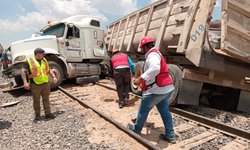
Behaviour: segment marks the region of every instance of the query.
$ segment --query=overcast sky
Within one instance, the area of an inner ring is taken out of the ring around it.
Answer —
[[[1,0],[0,9],[0,42],[5,49],[9,46],[11,42],[28,38],[34,33],[40,30],[44,26],[45,26],[48,20],[52,20],[53,21],[58,20],[74,15],[93,15],[100,16],[102,19],[103,27],[105,27],[110,23],[123,16],[128,14],[133,11],[134,11],[157,0]],[[218,10],[214,18],[218,18]]]

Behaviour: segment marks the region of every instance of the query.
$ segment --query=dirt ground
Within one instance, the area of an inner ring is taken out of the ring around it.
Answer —
[[[83,149],[81,150],[90,149],[101,149],[124,150],[135,149],[142,150],[147,149],[131,137],[116,127],[99,116],[90,109],[83,107],[76,101],[69,98],[57,90],[52,92],[50,96],[51,112],[56,116],[54,119],[50,120],[44,118],[44,111],[42,106],[41,111],[42,118],[38,121],[34,121],[34,113],[32,99],[30,92],[25,91],[25,94],[18,97],[14,97],[8,93],[3,93],[0,90],[0,101],[19,100],[18,104],[7,107],[0,107],[0,149],[3,150],[15,150],[38,149],[63,149],[68,150]],[[81,89],[85,90],[87,88],[83,87]],[[80,92],[80,94],[84,94],[86,92]],[[88,94],[95,94],[93,92]]]
[[[111,146],[110,147],[110,148],[119,149],[146,149],[145,147],[140,144],[135,140],[125,133],[124,133],[102,118],[98,116],[99,115],[89,109],[87,109],[81,106],[75,101],[69,100],[71,101],[65,100],[61,100],[60,102],[59,100],[59,105],[67,105],[67,107],[72,107],[77,110],[80,110],[84,118],[85,126],[78,132],[83,132],[83,134],[85,130],[90,131],[91,131],[88,136],[88,141],[91,143],[101,144],[104,143]],[[52,101],[52,105],[56,103]]]
[[[1,93],[4,99],[10,99],[6,102],[19,99],[22,101],[13,107],[1,108],[0,124],[7,121],[13,125],[9,127],[0,128],[0,134],[2,138],[2,142],[0,139],[0,149],[11,149],[10,147],[14,146],[18,149],[32,149],[38,145],[38,149],[48,148],[53,149],[83,149],[87,148],[94,149],[146,149],[144,147],[125,133],[100,117],[91,110],[83,107],[73,100],[62,98],[65,97],[58,91],[53,91],[60,93],[59,95],[51,93],[50,99],[53,113],[55,113],[56,117],[53,121],[41,121],[34,126],[33,119],[31,98],[29,92],[27,95],[19,97],[13,97],[6,93]],[[71,92],[82,101],[104,113],[126,127],[128,123],[133,124],[131,120],[136,117],[139,105],[141,100],[138,96],[130,96],[126,106],[121,109],[118,106],[118,97],[116,91],[105,88],[95,84],[76,86],[70,83],[67,87],[67,84],[63,85],[64,88]],[[141,136],[153,144],[158,146],[162,149],[170,149],[181,143],[180,141],[191,138],[203,131],[198,129],[180,133],[177,128],[183,123],[183,119],[179,118],[179,120],[177,115],[173,115],[175,129],[177,137],[177,144],[173,145],[159,139],[159,134],[164,133],[164,127],[159,113],[155,107],[150,112],[146,123],[142,131]],[[216,141],[213,144],[209,143],[208,146],[202,146],[201,148],[205,149],[214,145],[221,145],[223,139],[213,139]],[[109,80],[101,80],[99,82],[111,87],[115,87],[114,82]],[[213,109],[210,110],[211,114],[220,119],[225,120],[222,116],[226,115],[219,113],[218,116]],[[242,122],[249,118],[244,118],[238,116],[237,122]],[[17,128],[12,128],[12,126],[19,126]],[[15,142],[10,142],[12,138]],[[195,109],[193,110],[200,111]]]
[[[81,99],[88,104],[98,109],[103,112],[105,112],[108,116],[112,116],[112,118],[120,123],[126,127],[128,123],[133,124],[132,120],[131,119],[136,117],[137,115],[138,108],[140,104],[140,100],[138,97],[134,96],[130,96],[129,101],[126,102],[126,106],[120,109],[118,106],[118,97],[116,91],[110,90],[106,88],[102,87],[98,85],[94,85],[88,84],[90,85],[82,86],[81,92],[83,96],[84,95]],[[167,148],[169,144],[168,142],[163,141],[159,139],[159,134],[164,133],[164,127],[159,113],[155,106],[151,112],[150,112],[146,123],[142,131],[142,132],[141,136],[154,144],[159,146],[163,149]],[[114,87],[114,83],[104,80],[100,83],[104,83]],[[96,135],[94,134],[93,134],[93,140],[100,140],[94,136]]]

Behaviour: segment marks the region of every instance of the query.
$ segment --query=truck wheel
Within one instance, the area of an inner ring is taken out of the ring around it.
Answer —
[[[23,81],[21,77],[22,76],[15,76],[14,79],[17,87],[22,86],[23,85]]]
[[[175,106],[177,103],[177,99],[178,95],[182,82],[182,71],[179,67],[179,66],[172,64],[168,64],[169,73],[173,81],[174,86],[175,88],[169,100],[169,105],[171,106]]]
[[[54,83],[52,78],[50,75],[49,78],[50,88],[53,89],[57,88],[60,84],[61,86],[61,84],[63,80],[63,71],[60,65],[57,63],[53,61],[48,61],[50,68],[51,70],[52,68],[54,72],[58,81],[57,83]]]
[[[134,85],[133,82],[136,78],[140,77],[141,73],[142,75],[143,70],[141,69],[143,69],[144,61],[138,61],[140,62],[136,63],[135,68],[135,73],[134,77],[131,78],[131,89],[133,93],[137,95],[141,95],[142,93],[142,91],[140,87]]]

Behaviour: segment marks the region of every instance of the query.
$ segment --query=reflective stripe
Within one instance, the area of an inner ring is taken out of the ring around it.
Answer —
[[[47,60],[45,58],[43,59],[45,62],[45,69],[44,72],[45,70],[44,74],[46,75],[49,75],[49,66]]]
[[[30,62],[30,67],[32,70],[31,71],[31,75],[30,73],[29,78],[33,78],[39,76],[40,75],[38,69],[38,68],[35,63],[35,61],[31,58],[27,60],[31,61]]]

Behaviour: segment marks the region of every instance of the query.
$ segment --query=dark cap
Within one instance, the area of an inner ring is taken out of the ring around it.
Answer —
[[[34,52],[34,54],[41,53],[43,53],[44,55],[45,51],[44,50],[40,48],[36,48]]]

